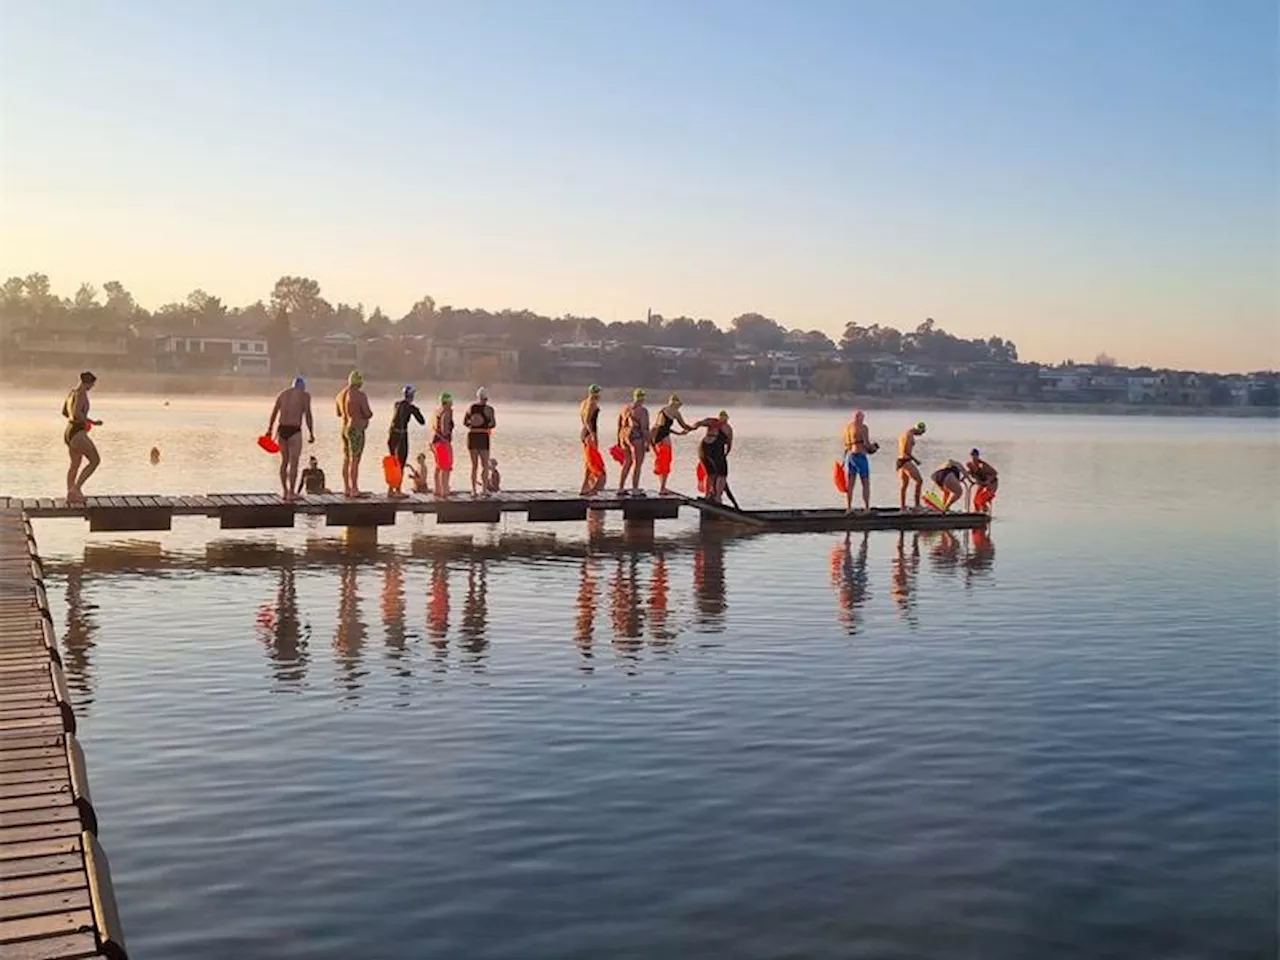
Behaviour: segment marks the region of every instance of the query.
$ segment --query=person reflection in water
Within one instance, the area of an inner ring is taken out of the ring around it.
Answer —
[[[632,553],[618,555],[610,587],[610,604],[611,620],[614,632],[614,647],[621,653],[633,656],[640,650],[643,630],[643,617],[640,606],[637,556]]]
[[[668,647],[676,635],[668,625],[669,599],[669,577],[665,554],[659,551],[655,556],[650,580],[649,601],[649,633],[651,645],[656,649]]]
[[[970,586],[988,576],[994,564],[995,549],[994,544],[988,532],[980,527],[970,532],[970,544],[964,562],[966,586]]]
[[[366,625],[361,619],[359,606],[358,583],[359,563],[345,560],[340,569],[338,615],[333,646],[335,659],[341,675],[339,679],[340,685],[351,694],[356,694],[360,688],[362,652],[367,632]]]
[[[388,659],[399,664],[400,668],[397,672],[402,676],[406,676],[410,673],[404,663],[406,656],[406,613],[403,566],[399,557],[393,555],[388,558],[384,568],[383,585],[381,600],[381,612],[385,635]]]
[[[86,601],[83,589],[83,567],[77,564],[69,569],[66,576],[66,627],[63,638],[63,665],[68,683],[72,690],[80,695],[77,705],[77,711],[81,705],[87,706],[93,702],[93,687],[91,667],[91,653],[95,645],[93,638],[96,628],[93,612],[97,609],[96,605]]]
[[[702,624],[723,627],[724,614],[727,607],[724,562],[725,541],[712,536],[702,538],[695,552],[693,568],[695,604],[697,612],[697,621]]]
[[[942,531],[931,531],[923,535],[930,544],[929,555],[930,561],[934,569],[940,574],[953,574],[958,571],[960,543],[951,531]]]
[[[593,668],[590,661],[593,659],[594,623],[597,606],[597,582],[593,569],[593,559],[589,556],[584,557],[579,569],[579,582],[575,605],[575,620],[574,639],[582,660],[580,667],[584,672],[592,672]]]
[[[842,543],[833,548],[831,559],[831,573],[832,583],[836,590],[839,607],[838,620],[851,636],[857,632],[857,611],[866,602],[868,578],[867,569],[869,542],[869,533],[863,532],[856,555],[852,548],[851,533],[846,533]]]
[[[443,658],[447,651],[447,640],[449,629],[449,615],[450,605],[448,565],[444,558],[437,558],[432,561],[427,610],[427,636],[437,655],[437,659]]]
[[[909,622],[914,623],[914,605],[915,584],[920,562],[920,534],[916,532],[911,534],[911,547],[908,555],[905,544],[906,531],[899,531],[896,549],[891,565],[891,594],[901,616]]]
[[[297,687],[305,679],[307,668],[306,641],[299,614],[295,574],[293,566],[281,566],[278,571],[278,584],[274,606],[265,606],[259,611],[258,622],[274,678],[283,687]]]
[[[487,562],[484,558],[468,557],[467,592],[464,602],[461,629],[461,649],[469,655],[467,662],[475,666],[482,666],[488,645],[487,630]]]

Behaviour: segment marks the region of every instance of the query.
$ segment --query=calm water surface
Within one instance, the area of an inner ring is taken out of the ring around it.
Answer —
[[[1277,599],[1280,528],[1273,492],[1280,461],[1273,422],[926,414],[925,463],[979,446],[1003,476],[991,535],[782,535],[703,540],[690,522],[663,524],[653,545],[626,544],[616,525],[506,523],[478,531],[406,516],[372,548],[356,549],[312,518],[291,531],[222,533],[206,519],[179,519],[169,534],[89,537],[80,520],[38,523],[94,790],[132,952],[136,958],[883,958],[1274,957],[1277,949]],[[91,493],[271,490],[274,463],[251,445],[269,412],[261,404],[112,396],[95,392],[105,462]],[[829,477],[840,415],[740,410],[731,482],[743,505],[835,503]],[[0,492],[56,496],[65,470],[55,394],[0,396]],[[576,485],[573,409],[503,405],[495,445],[508,488]],[[325,400],[317,453],[335,480],[337,439]],[[873,458],[876,500],[893,499],[891,450]],[[875,412],[872,433],[883,443],[919,415]],[[678,451],[677,486],[691,486],[692,448]]]

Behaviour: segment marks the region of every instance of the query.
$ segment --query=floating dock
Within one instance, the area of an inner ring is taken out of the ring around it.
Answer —
[[[463,495],[442,499],[429,494],[353,498],[332,494],[312,495],[289,501],[275,494],[229,493],[192,496],[122,495],[88,497],[84,502],[68,503],[65,499],[0,497],[0,510],[19,510],[29,518],[87,518],[91,532],[169,531],[174,516],[199,516],[218,520],[222,529],[292,528],[298,515],[323,515],[327,525],[359,529],[393,525],[400,513],[433,515],[440,524],[486,524],[499,522],[503,515],[522,515],[530,521],[585,521],[591,514],[620,513],[627,531],[652,531],[655,521],[677,518],[682,507],[699,511],[704,526],[729,526],[779,532],[974,529],[988,524],[990,517],[980,513],[915,511],[881,508],[852,513],[836,508],[775,509],[739,511],[675,493],[664,496],[581,495],[547,490],[501,492],[481,499]]]
[[[0,957],[64,960],[83,958],[127,959],[106,859],[97,840],[98,824],[88,788],[84,756],[75,736],[76,726],[52,626],[41,566],[30,525],[18,510],[0,506]]]

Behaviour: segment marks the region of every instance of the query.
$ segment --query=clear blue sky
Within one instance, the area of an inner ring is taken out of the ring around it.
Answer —
[[[911,328],[927,315],[962,336],[1010,336],[1028,360],[1090,359],[1104,349],[1124,362],[1221,369],[1280,367],[1277,148],[1277,10],[1267,0],[1131,0],[644,2],[617,0],[402,3],[197,0],[181,3],[4,3],[0,10],[0,273],[47,272],[66,295],[81,281],[120,280],[151,307],[202,287],[234,304],[265,297],[281,273],[316,276],[329,300],[378,304],[397,317],[424,293],[443,303],[634,319],[647,309],[718,320],[751,310],[838,336],[847,320]]]

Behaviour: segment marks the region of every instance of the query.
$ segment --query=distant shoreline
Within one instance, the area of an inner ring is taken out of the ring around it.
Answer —
[[[758,407],[780,409],[842,409],[857,406],[870,410],[943,410],[1045,414],[1086,414],[1090,415],[1273,418],[1280,417],[1280,409],[1261,407],[1197,407],[1084,403],[1066,403],[916,395],[888,398],[866,394],[829,398],[797,392],[768,391],[756,392],[680,389],[679,393],[687,403],[701,407]],[[222,397],[272,398],[285,384],[280,378],[228,375],[200,375],[100,370],[102,392],[173,396],[210,395]],[[495,401],[566,403],[581,399],[584,387],[567,385],[509,384],[487,384]],[[3,370],[0,374],[0,388],[63,390],[72,386],[77,371],[52,369]],[[430,398],[447,389],[460,398],[471,396],[475,384],[429,381],[415,383],[421,397]],[[308,378],[308,387],[316,398],[328,398],[346,385],[344,379]],[[375,397],[396,394],[400,384],[379,382],[371,377],[367,388]],[[603,387],[606,401],[623,400],[629,392],[626,387]],[[664,397],[667,390],[650,386],[651,401]]]

